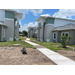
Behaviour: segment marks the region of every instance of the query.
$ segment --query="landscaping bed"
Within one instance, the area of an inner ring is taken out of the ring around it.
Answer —
[[[55,65],[55,63],[53,62],[43,54],[39,51],[36,49],[30,48],[26,48],[27,54],[25,55],[23,55],[21,51],[23,47],[0,47],[0,65]]]
[[[62,55],[71,59],[75,61],[75,51],[71,50],[57,50],[57,54],[58,53]]]

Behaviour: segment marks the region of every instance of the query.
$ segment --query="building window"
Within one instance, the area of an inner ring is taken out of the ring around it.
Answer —
[[[56,39],[56,34],[54,32],[53,37],[53,39]]]
[[[68,37],[68,33],[66,33],[67,38]]]
[[[3,37],[5,37],[5,28],[3,28]]]
[[[62,31],[61,36],[64,35],[66,35],[68,38],[69,32],[63,32]]]
[[[64,35],[64,33],[61,34]]]

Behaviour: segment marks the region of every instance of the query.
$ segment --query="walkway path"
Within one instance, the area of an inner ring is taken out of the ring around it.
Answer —
[[[35,47],[41,52],[54,62],[58,65],[75,65],[75,61],[72,60],[62,55],[60,55],[60,54],[53,51],[44,47],[40,45],[29,41],[29,39],[28,39],[24,41],[34,46]]]

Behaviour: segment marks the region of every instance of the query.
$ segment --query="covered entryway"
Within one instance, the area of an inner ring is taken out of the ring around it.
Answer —
[[[7,26],[8,28],[8,26],[4,24],[0,24],[0,41],[4,41],[5,35],[5,30]]]

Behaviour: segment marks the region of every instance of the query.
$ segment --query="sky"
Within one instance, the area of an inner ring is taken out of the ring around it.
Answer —
[[[54,17],[65,18],[75,20],[75,9],[13,9],[19,12],[23,13],[22,19],[20,21],[20,25],[21,25],[19,29],[19,31],[24,31],[22,30],[28,31],[27,27],[33,26],[31,27],[37,27],[38,26],[38,22],[37,24],[36,19],[40,17],[41,16],[50,16]]]

